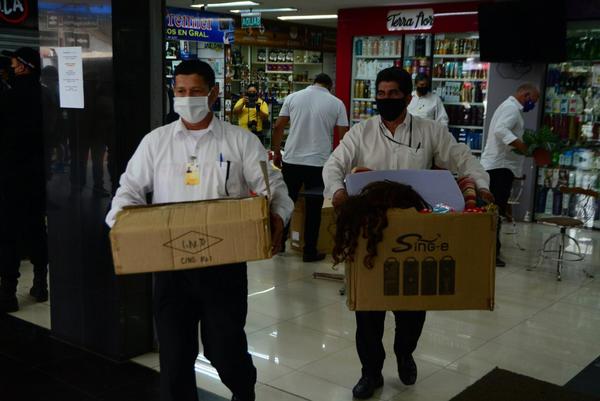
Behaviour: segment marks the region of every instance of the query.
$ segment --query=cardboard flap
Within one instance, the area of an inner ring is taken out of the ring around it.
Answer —
[[[426,202],[433,206],[439,203],[444,203],[459,211],[464,211],[464,198],[456,181],[450,171],[444,170],[405,170],[372,171],[360,173],[352,174],[346,177],[346,187],[349,195],[357,195],[367,185],[372,182],[389,180],[411,186],[415,191],[421,195]]]

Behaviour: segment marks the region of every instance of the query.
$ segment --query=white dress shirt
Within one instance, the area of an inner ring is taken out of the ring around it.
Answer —
[[[271,194],[271,210],[283,218],[284,223],[288,222],[294,207],[280,171],[273,169],[268,161],[267,153],[257,137],[240,128],[213,117],[208,129],[199,131],[188,131],[180,119],[170,124],[157,128],[143,138],[120,180],[120,186],[112,202],[112,207],[106,218],[107,224],[112,227],[118,212],[125,206],[146,204],[146,195],[152,192],[152,203],[182,202],[230,197],[234,198],[250,196],[250,189],[258,194],[267,195],[266,185],[259,162],[267,161]],[[199,185],[186,185],[185,178],[187,165],[195,154],[200,180]]]
[[[286,140],[283,161],[287,163],[320,167],[324,165],[331,153],[333,132],[336,126],[348,127],[348,120],[345,107],[342,101],[331,94],[327,88],[316,85],[312,85],[303,90],[299,91],[287,96],[278,116],[290,117],[290,127],[289,134]]]
[[[524,156],[515,153],[509,144],[518,139],[522,139],[524,131],[524,120],[522,114],[523,107],[519,101],[511,95],[496,110],[493,115],[489,128],[485,147],[480,161],[486,170],[499,169],[503,168],[510,169],[513,173],[517,177],[522,175],[522,167]]]
[[[430,92],[424,96],[418,96],[417,92],[413,92],[412,99],[408,107],[408,112],[415,116],[428,119],[447,125],[449,120],[442,101],[440,97],[435,93]]]
[[[380,116],[374,117],[353,126],[344,137],[325,165],[323,175],[325,186],[325,196],[331,198],[337,190],[344,188],[344,180],[354,167],[366,167],[373,170],[431,169],[434,159],[436,165],[446,168],[463,176],[469,176],[474,179],[478,188],[489,188],[489,176],[465,144],[459,144],[443,125],[432,121],[412,116],[408,112],[405,119],[393,135],[383,123]]]

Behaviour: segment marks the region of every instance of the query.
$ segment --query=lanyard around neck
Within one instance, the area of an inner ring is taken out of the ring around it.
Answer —
[[[413,119],[411,115],[409,125],[409,144],[407,145],[401,142],[397,141],[391,137],[385,134],[385,130],[386,128],[382,121],[380,121],[380,133],[387,139],[399,145],[405,146],[412,147],[413,127]],[[420,143],[418,144],[417,151],[420,147]],[[407,115],[408,117],[408,112]]]

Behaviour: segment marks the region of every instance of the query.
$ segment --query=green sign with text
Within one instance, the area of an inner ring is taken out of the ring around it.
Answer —
[[[261,27],[262,23],[261,18],[261,14],[256,12],[257,13],[248,13],[242,14],[241,18],[242,20],[242,28],[257,28]]]

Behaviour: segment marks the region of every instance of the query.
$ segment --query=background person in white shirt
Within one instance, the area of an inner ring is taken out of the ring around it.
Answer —
[[[524,131],[524,122],[522,113],[532,110],[539,98],[539,90],[534,84],[526,83],[517,88],[515,94],[507,98],[495,111],[490,124],[485,147],[481,159],[482,164],[490,176],[490,189],[495,198],[501,216],[505,216],[514,177],[521,177],[524,156],[512,151],[516,149],[523,153],[527,153],[527,146],[523,143],[522,138]],[[504,267],[506,263],[499,258],[500,246],[500,224],[499,222],[496,249],[497,255],[496,266]]]
[[[342,101],[331,94],[332,79],[325,73],[316,76],[314,85],[286,97],[275,125],[272,141],[272,149],[275,155],[275,163],[282,168],[283,177],[288,188],[290,198],[295,202],[302,186],[307,190],[321,190],[324,186],[322,176],[323,166],[331,153],[332,145],[332,137],[335,127],[341,139],[348,128],[347,113]],[[324,259],[325,254],[319,254],[317,248],[323,196],[305,196],[305,212],[303,261],[310,262]],[[285,145],[285,153],[282,161],[280,147],[285,126],[290,122],[290,129]],[[284,242],[287,237],[289,226],[284,233]]]
[[[410,74],[403,69],[392,67],[380,71],[376,79],[376,102],[380,115],[353,126],[334,151],[324,167],[325,196],[333,198],[334,207],[341,205],[348,197],[343,181],[355,166],[373,170],[414,169],[430,169],[434,156],[437,164],[463,176],[471,176],[477,184],[480,197],[488,202],[493,199],[488,189],[488,175],[466,145],[457,143],[446,127],[435,122],[410,115],[406,110],[406,105],[411,101],[412,83]],[[357,323],[356,344],[362,367],[362,376],[353,390],[354,397],[360,399],[370,398],[378,387],[383,386],[382,371],[385,355],[382,339],[384,332],[385,311],[360,311],[355,313]],[[425,311],[394,311],[396,326],[394,350],[397,358],[399,377],[404,384],[411,385],[417,381],[417,367],[412,355],[417,345],[425,320]]]
[[[441,98],[435,93],[431,92],[429,77],[424,74],[418,74],[415,80],[415,91],[408,107],[408,112],[413,115],[435,121],[447,126],[449,120]]]
[[[180,117],[177,121],[156,129],[144,137],[121,178],[119,187],[106,220],[112,227],[117,212],[125,206],[145,204],[147,194],[153,193],[152,203],[178,202],[227,197],[248,196],[250,190],[266,195],[266,184],[258,162],[267,160],[267,153],[257,137],[240,128],[214,118],[210,110],[218,96],[214,72],[207,63],[197,60],[181,62],[175,69],[175,89],[174,108]],[[222,381],[232,391],[234,400],[253,401],[256,372],[247,349],[247,342],[244,328],[247,312],[247,275],[245,262],[228,265],[181,271],[155,273],[154,311],[160,351],[161,401],[198,401],[194,366],[199,351],[198,326],[200,321],[204,354],[216,369]],[[271,192],[271,223],[274,251],[279,250],[284,223],[289,220],[293,207],[280,173],[269,168]]]

